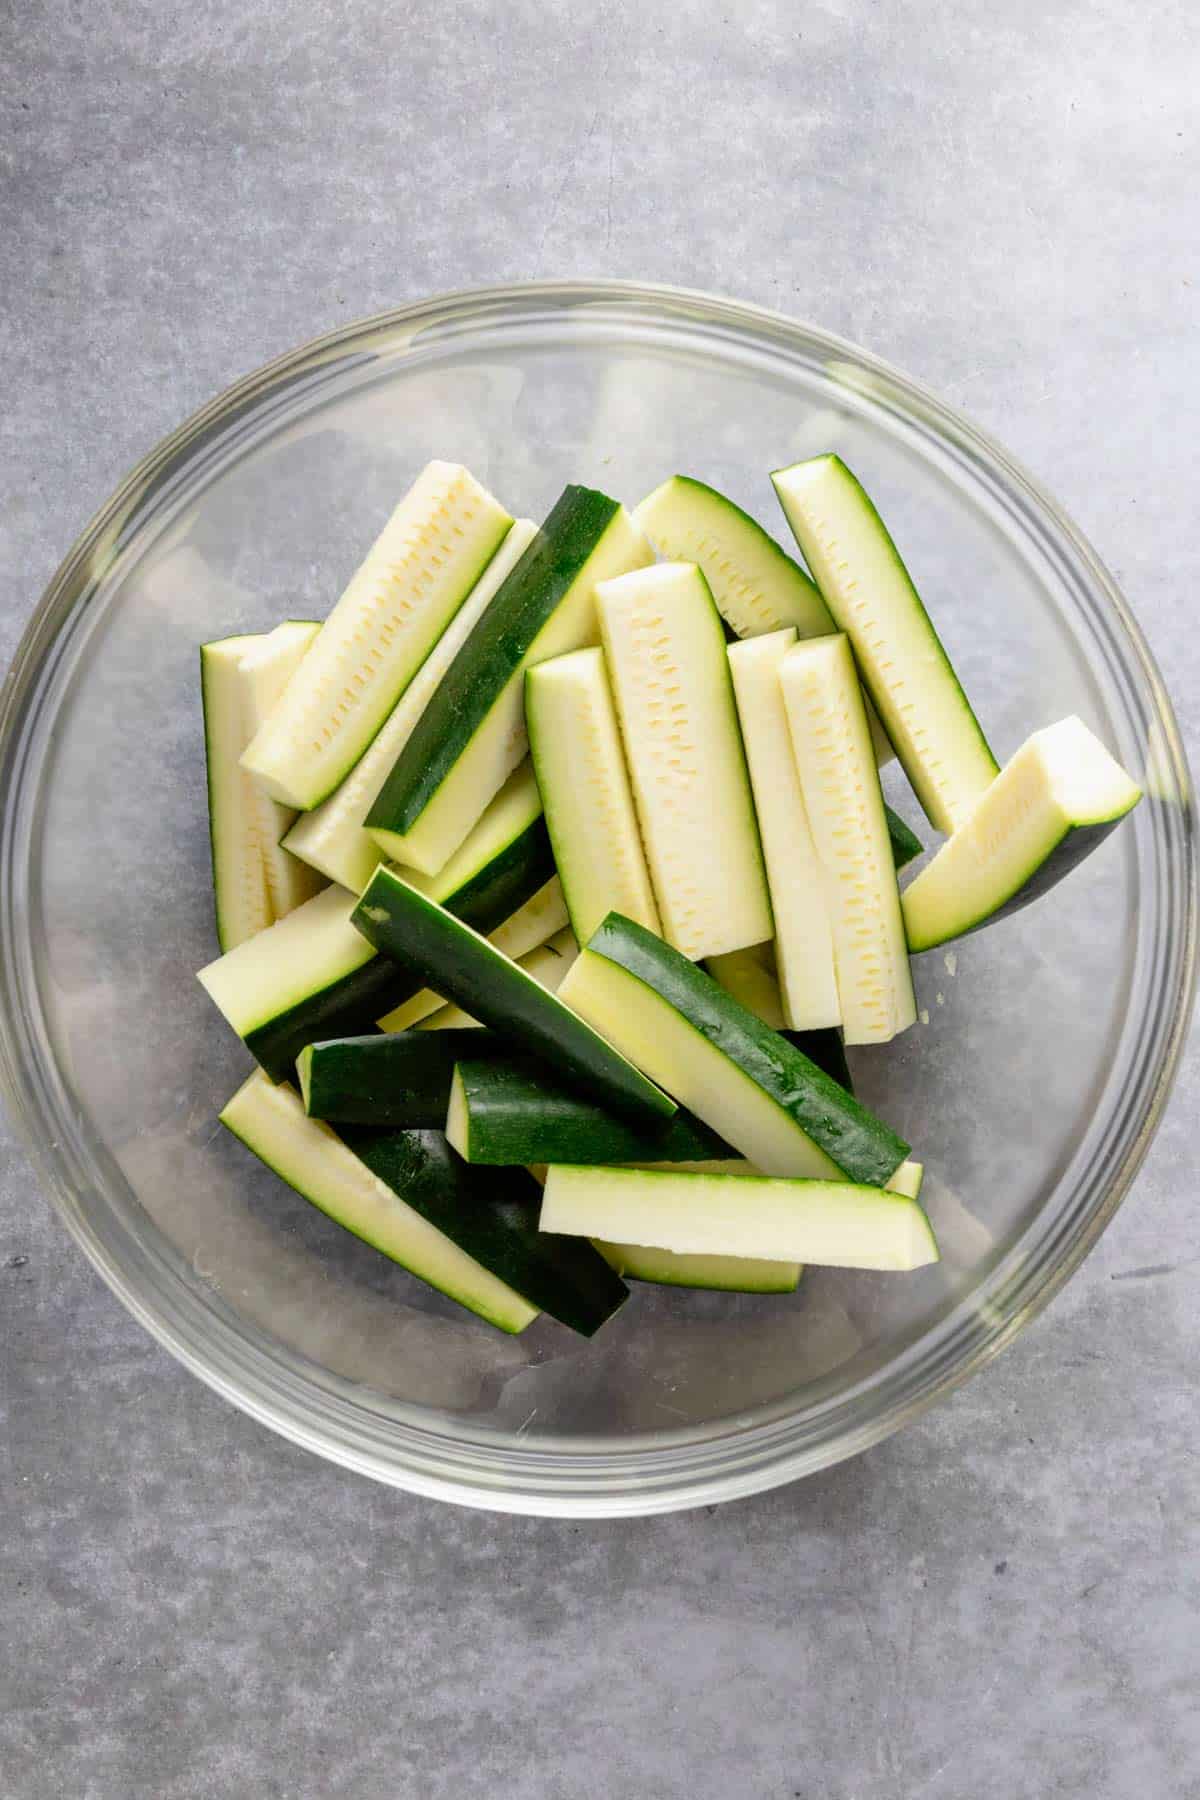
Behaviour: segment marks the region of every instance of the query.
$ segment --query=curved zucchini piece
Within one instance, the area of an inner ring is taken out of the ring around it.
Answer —
[[[904,1159],[909,1145],[870,1113],[786,1039],[763,1024],[700,969],[642,928],[611,914],[581,954],[560,989],[561,997],[727,1142],[769,1175],[809,1176],[884,1184]]]
[[[523,956],[513,959],[521,968],[550,993],[556,993],[579,951],[573,933],[567,928]],[[430,1016],[421,1021],[418,1030],[442,1031],[463,1028],[479,1028],[479,1022],[456,1005],[446,1004]],[[498,934],[493,934],[491,941],[495,946]]]
[[[521,1049],[546,1059],[553,1069],[622,1114],[650,1126],[673,1116],[675,1104],[575,1013],[475,931],[382,866],[376,873],[354,911],[354,923],[367,940]]]
[[[640,570],[600,584],[597,591],[601,630],[654,889],[667,941],[693,960],[742,948],[772,936],[772,912],[722,629],[706,583],[695,565],[676,563]]]
[[[466,1058],[480,1059],[504,1054],[504,1046],[488,1031],[471,1028],[440,1032],[432,1036],[414,1031],[334,1039],[310,1045],[301,1051],[296,1067],[303,1105],[308,1116],[332,1121],[404,1129],[442,1129],[445,1123],[456,1062]]]
[[[246,742],[241,665],[243,657],[263,640],[259,634],[241,634],[201,645],[200,653],[210,834],[217,937],[222,951],[229,951],[266,929],[273,921],[267,884],[257,793],[252,779],[238,763]]]
[[[839,635],[795,645],[780,663],[780,681],[813,840],[823,874],[830,919],[845,1041],[850,1044],[886,1042],[915,1022],[916,1011],[901,915],[895,868],[859,685],[847,637]]]
[[[528,1303],[585,1336],[592,1336],[628,1298],[628,1290],[595,1249],[573,1237],[556,1237],[539,1229],[541,1187],[525,1169],[475,1170],[461,1160],[438,1131],[390,1132],[347,1126],[342,1130],[348,1146],[372,1174],[488,1270],[500,1277]]]
[[[652,1247],[594,1239],[594,1246],[620,1277],[667,1286],[762,1294],[795,1292],[802,1272],[799,1262],[770,1261],[742,1256],[690,1255]]]
[[[199,980],[258,1061],[277,1081],[287,1080],[303,1047],[316,1041],[363,1033],[418,992],[422,984],[388,958],[379,958],[351,922],[355,898],[337,887],[325,890],[283,920],[199,972]],[[484,930],[493,930],[545,884],[553,865],[541,813],[525,824],[528,809],[509,809],[501,805],[505,829],[492,831],[487,818],[480,821],[481,848],[478,855],[464,851],[447,873],[426,883],[433,898]]]
[[[644,1133],[574,1093],[555,1085],[543,1066],[531,1060],[487,1055],[487,1060],[475,1060],[471,1040],[467,1039],[451,1084],[444,1129],[451,1144],[468,1162],[484,1164],[612,1163],[708,1161],[727,1157],[729,1146],[699,1121],[680,1111],[665,1127]]]
[[[939,1260],[937,1242],[920,1203],[886,1188],[849,1183],[559,1165],[548,1170],[540,1219],[543,1231],[634,1243],[651,1240],[676,1253],[792,1260],[811,1265],[905,1272]]]
[[[529,666],[597,641],[594,589],[598,581],[650,561],[652,554],[621,505],[595,490],[569,485],[491,603],[434,693],[367,815],[367,823],[386,854],[429,873],[439,868],[458,846],[486,804],[528,748],[524,717],[524,673]]]
[[[537,526],[528,519],[516,519],[484,571],[357,764],[330,797],[314,810],[301,815],[289,832],[284,847],[294,855],[356,894],[362,891],[382,857],[380,846],[366,829],[365,819],[385,780],[440,683],[500,587],[537,534]]]
[[[832,928],[818,854],[813,841],[790,735],[779,675],[781,664],[798,639],[794,630],[788,628],[733,645],[727,650],[761,835],[775,928],[775,962],[786,1027],[795,1030],[813,1030],[839,1025],[841,1017]]]
[[[962,823],[999,772],[991,750],[892,540],[866,493],[840,458],[828,454],[773,473],[776,494],[839,629],[849,635],[859,673],[909,779],[934,829],[950,834]]]
[[[928,949],[1012,913],[1044,894],[1096,848],[1136,804],[1142,793],[1094,734],[1074,716],[1034,733],[1015,754],[969,818],[905,890],[901,901],[909,948],[915,952]]]
[[[599,648],[585,648],[529,668],[525,678],[525,712],[531,752],[554,854],[576,939],[583,944],[609,911],[616,910],[655,931],[662,929],[645,859],[603,655]]]
[[[321,628],[314,622],[286,621],[247,650],[240,663],[245,744],[249,744],[279,701]],[[258,817],[266,880],[274,919],[282,918],[326,885],[317,872],[291,854],[280,842],[296,817],[295,809],[279,804],[251,777]]]
[[[434,1287],[508,1333],[520,1333],[537,1315],[538,1307],[446,1233],[430,1215],[440,1210],[428,1204],[428,1189],[436,1189],[439,1158],[436,1142],[423,1160],[421,1139],[413,1146],[400,1190],[370,1169],[326,1123],[307,1118],[293,1089],[273,1084],[260,1070],[253,1073],[220,1113],[221,1122],[284,1181],[339,1224]],[[455,1182],[448,1176],[443,1187],[444,1213],[454,1212]],[[471,1202],[479,1209],[482,1196]]]
[[[496,949],[513,960],[523,962],[531,952],[556,940],[567,923],[567,911],[558,877],[554,876],[509,917],[487,935]],[[423,988],[376,1022],[381,1031],[392,1032],[413,1027],[449,1009],[444,997],[427,988]]]
[[[898,873],[922,853],[923,845],[905,821],[885,802],[884,812],[894,865]]]
[[[500,545],[513,520],[463,466],[435,461],[427,465],[398,507],[338,601],[280,703],[244,753],[243,764],[278,801],[301,810],[311,809],[330,795],[362,756]]]

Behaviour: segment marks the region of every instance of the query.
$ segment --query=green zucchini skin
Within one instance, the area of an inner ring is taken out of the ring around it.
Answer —
[[[455,1064],[465,1058],[482,1059],[502,1055],[504,1048],[495,1035],[481,1028],[453,1028],[437,1032],[415,1030],[340,1038],[308,1045],[296,1061],[307,1115],[324,1120],[398,1129],[441,1129],[445,1121]]]
[[[439,1130],[381,1131],[346,1124],[338,1134],[368,1169],[432,1224],[538,1308],[583,1335],[591,1337],[628,1298],[628,1288],[586,1240],[539,1232],[542,1188],[525,1169],[475,1171],[458,1156]]]
[[[855,1092],[840,1030],[836,1026],[800,1032],[781,1031],[782,1036],[849,1094]]]
[[[617,914],[610,914],[588,943],[587,950],[618,965],[659,995],[765,1092],[852,1181],[882,1186],[909,1154],[910,1145],[868,1111],[796,1045],[766,1025],[724,991],[708,974],[643,928]]]
[[[568,484],[526,552],[499,589],[428,704],[368,814],[365,824],[402,834],[410,831],[483,721],[530,646],[561,601],[618,510],[620,504],[596,490]]]
[[[426,984],[387,956],[379,956],[266,1022],[246,1037],[247,1047],[275,1082],[289,1080],[302,1049],[315,1042],[374,1033],[375,1022],[420,990]],[[537,892],[555,872],[545,820],[539,817],[494,859],[444,902],[446,909],[482,933],[492,932]]]
[[[385,866],[377,870],[352,915],[352,922],[376,948],[412,972],[420,981],[456,1004],[522,1051],[544,1059],[562,1080],[577,1081],[587,1093],[650,1130],[674,1116],[675,1103],[560,1000],[447,910],[410,887]]]
[[[528,1059],[492,1057],[475,1061],[470,1044],[461,1054],[457,1074],[466,1108],[468,1159],[474,1164],[499,1165],[571,1163],[682,1162],[718,1160],[737,1155],[716,1133],[682,1109],[663,1129],[643,1133],[601,1107],[554,1084],[539,1065]]]
[[[924,846],[904,820],[884,802],[884,812],[895,868],[900,871],[921,854]]]

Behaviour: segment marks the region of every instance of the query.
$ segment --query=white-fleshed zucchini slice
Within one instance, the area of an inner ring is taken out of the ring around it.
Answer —
[[[434,872],[454,852],[489,800],[528,750],[524,708],[524,677],[526,668],[598,641],[594,590],[598,581],[651,561],[653,554],[621,505],[595,490],[569,485],[458,654],[388,776],[368,815],[368,824],[386,856],[426,872]]]
[[[287,620],[248,649],[240,662],[245,742],[250,743],[277,703],[321,628],[316,623]],[[280,842],[296,818],[295,810],[272,798],[255,779],[251,779],[257,809],[268,892],[274,919],[282,918],[326,885],[319,873],[290,854]]]
[[[601,649],[592,646],[540,664],[527,671],[525,691],[526,725],[549,834],[576,938],[583,943],[613,909],[658,933],[661,929],[641,840],[613,701]]]
[[[641,570],[598,585],[597,596],[605,655],[612,681],[640,824],[666,941],[693,960],[742,948],[772,936],[772,919],[760,844],[720,619],[700,570],[693,564],[672,563]]]
[[[927,1217],[917,1201],[889,1189],[851,1183],[604,1168],[582,1165],[552,1165],[547,1172],[541,1214],[541,1230],[611,1242],[654,1243],[677,1253],[716,1256],[742,1255],[811,1265],[899,1271],[909,1271],[938,1261],[938,1247]]]
[[[536,535],[538,529],[532,520],[517,518],[495,554],[361,759],[328,799],[298,819],[287,836],[286,849],[352,892],[362,892],[384,853],[365,827],[366,816],[431,698],[497,592]]]
[[[428,463],[394,513],[329,616],[280,703],[245,752],[243,763],[274,798],[301,810],[313,809],[331,793],[358,762],[486,567],[512,524],[510,516],[461,464]]]
[[[849,636],[859,673],[911,783],[934,828],[949,834],[965,821],[998,772],[992,752],[892,540],[866,493],[840,458],[830,455],[799,463],[772,475],[778,498],[838,628]]]
[[[916,1012],[890,839],[857,676],[847,637],[838,635],[795,645],[780,663],[780,680],[813,842],[824,874],[845,1040],[850,1045],[886,1042],[915,1022]]]
[[[1016,911],[1049,890],[1107,837],[1141,797],[1141,791],[1082,721],[1073,716],[1034,733],[1014,755],[967,820],[914,879],[902,896],[903,916],[910,950],[926,950]]]
[[[514,959],[521,968],[550,993],[556,993],[578,955],[578,946],[573,932],[568,928],[557,933],[545,943]],[[455,1005],[448,1003],[417,1023],[417,1029],[440,1030],[479,1027],[479,1021]]]
[[[594,1240],[595,1246],[616,1273],[624,1278],[662,1285],[710,1290],[764,1294],[795,1292],[802,1272],[798,1262],[770,1261],[743,1256],[689,1255],[649,1246]]]
[[[775,959],[786,1024],[792,1030],[820,1029],[841,1023],[832,930],[821,867],[811,835],[778,673],[783,661],[797,640],[795,630],[786,629],[729,646],[728,654],[762,842],[775,927]]]
[[[276,1085],[260,1070],[253,1073],[220,1113],[221,1122],[281,1178],[335,1221],[419,1277],[506,1332],[519,1333],[538,1315],[535,1307],[435,1226],[367,1167],[327,1123],[307,1117],[297,1093],[288,1085]]]
[[[568,915],[558,876],[554,876],[527,901],[488,935],[494,947],[514,961],[522,961],[528,954],[551,940],[567,926]],[[422,989],[376,1022],[385,1033],[415,1027],[447,1007],[446,999],[427,988]]]
[[[257,797],[251,778],[238,762],[246,742],[240,661],[262,638],[256,634],[242,634],[202,645],[200,653],[210,832],[217,937],[222,951],[229,951],[267,928],[272,922]]]

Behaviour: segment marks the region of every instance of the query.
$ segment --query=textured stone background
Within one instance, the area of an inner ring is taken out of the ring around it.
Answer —
[[[19,1153],[0,1137],[0,1788],[7,1800],[206,1800],[210,1795],[342,1800],[582,1800],[619,1795],[707,1800],[1163,1799],[1200,1794],[1200,1576],[1196,1066],[1193,1060],[1131,1200],[1070,1289],[998,1364],[909,1432],[829,1475],[721,1510],[631,1523],[575,1525],[467,1514],[372,1487],[274,1439],[185,1375],[118,1307],[50,1216]],[[86,517],[148,445],[232,377],[328,326],[443,287],[544,275],[612,273],[702,286],[791,310],[863,342],[959,401],[1044,476],[1115,568],[1165,665],[1192,744],[1200,722],[1196,636],[1200,401],[1196,203],[1200,27],[1176,0],[975,0],[924,8],[894,0],[678,1],[281,4],[281,0],[11,0],[0,17],[0,656],[8,655],[43,584]]]

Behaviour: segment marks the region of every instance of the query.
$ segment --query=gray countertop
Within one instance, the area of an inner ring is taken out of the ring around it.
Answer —
[[[1131,1198],[1070,1288],[1001,1360],[909,1431],[826,1475],[730,1507],[631,1523],[571,1524],[467,1513],[374,1487],[270,1436],[187,1375],[124,1313],[51,1217],[17,1149],[0,1136],[0,1779],[6,1800],[203,1800],[208,1796],[551,1800],[620,1795],[715,1800],[1169,1799],[1200,1794],[1200,1474],[1197,1064],[1193,1058]],[[237,375],[322,329],[435,289],[540,275],[613,274],[699,286],[786,309],[864,343],[964,406],[1047,481],[1115,569],[1164,665],[1193,748],[1200,719],[1195,611],[1200,585],[1200,284],[1196,208],[1200,26],[1177,0],[959,0],[959,4],[659,0],[448,0],[443,4],[23,0],[0,17],[0,327],[0,657],[7,656],[55,563],[128,465],[182,417]]]

